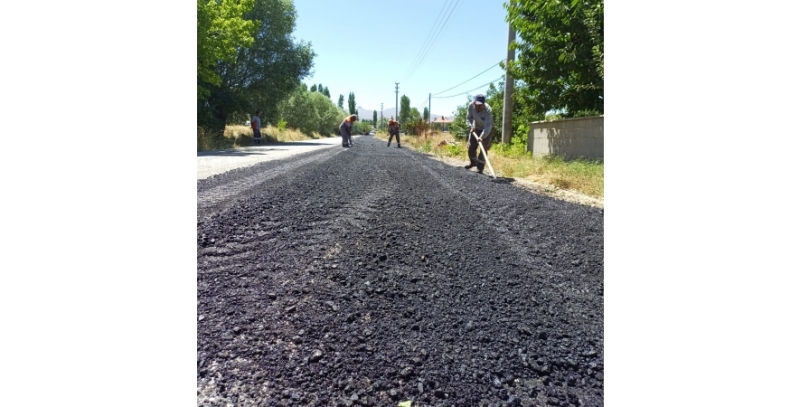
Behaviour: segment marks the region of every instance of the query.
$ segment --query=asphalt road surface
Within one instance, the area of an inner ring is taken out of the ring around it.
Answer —
[[[261,146],[251,146],[242,148],[202,152],[197,153],[197,179],[203,179],[232,170],[264,162],[287,158],[291,156],[315,150],[329,148],[333,146],[341,146],[341,137],[331,137],[312,140],[265,144]],[[354,142],[361,136],[354,136]]]
[[[466,169],[454,167],[405,148],[387,147],[385,140],[361,136],[352,148],[326,147],[276,160],[263,161],[198,180],[197,277],[197,406],[395,406],[409,400],[416,406],[603,406],[604,339],[603,326],[603,210],[538,195]]]

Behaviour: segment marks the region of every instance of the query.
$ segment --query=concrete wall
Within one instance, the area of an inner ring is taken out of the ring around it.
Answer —
[[[581,157],[589,159],[604,159],[604,116],[568,119],[553,121],[531,122],[528,140],[528,149],[535,158],[549,155],[562,156],[568,159],[573,159]]]

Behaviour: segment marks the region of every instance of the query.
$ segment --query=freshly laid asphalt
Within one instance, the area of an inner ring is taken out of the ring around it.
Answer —
[[[395,406],[410,399],[414,406],[603,406],[603,210],[542,196],[404,148],[387,147],[385,140],[360,136],[352,148],[323,147],[284,158],[258,162],[201,178],[198,156],[197,303],[197,404],[203,406]]]

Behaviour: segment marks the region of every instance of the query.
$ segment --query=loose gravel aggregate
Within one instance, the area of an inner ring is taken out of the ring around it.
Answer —
[[[351,149],[337,147],[263,163],[198,180],[197,277],[197,406],[395,406],[410,399],[414,406],[603,406],[603,210],[535,194],[468,169],[453,167],[406,148],[386,147],[386,141],[363,136]]]

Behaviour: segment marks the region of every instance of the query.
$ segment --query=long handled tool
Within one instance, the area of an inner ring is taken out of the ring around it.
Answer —
[[[475,137],[476,141],[477,141],[487,165],[488,165],[489,169],[491,172],[494,179],[496,179],[496,176],[490,163],[488,157],[488,155],[477,135],[473,132],[469,133]]]

